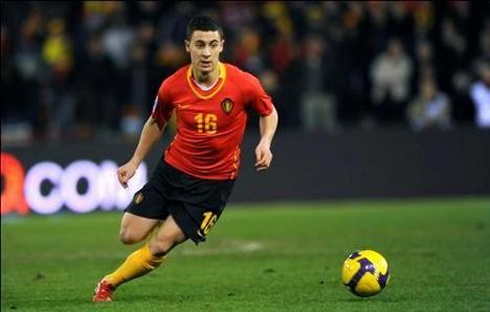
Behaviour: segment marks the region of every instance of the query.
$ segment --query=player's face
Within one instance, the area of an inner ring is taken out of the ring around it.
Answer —
[[[190,41],[185,40],[186,50],[190,55],[192,68],[203,73],[208,73],[212,72],[218,68],[219,56],[223,49],[224,40],[222,40],[218,31],[193,31]]]

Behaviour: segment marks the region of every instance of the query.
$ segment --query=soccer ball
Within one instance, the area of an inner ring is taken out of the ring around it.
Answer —
[[[353,253],[344,261],[342,269],[342,280],[344,285],[353,293],[358,296],[367,297],[375,295],[381,292],[389,282],[390,278],[390,269],[386,260],[382,255],[375,251],[371,250],[361,250]]]

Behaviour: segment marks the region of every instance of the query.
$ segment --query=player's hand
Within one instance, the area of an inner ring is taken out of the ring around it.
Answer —
[[[129,187],[128,186],[128,181],[133,177],[135,173],[138,165],[131,161],[130,161],[125,164],[121,166],[117,169],[117,175],[119,183],[125,188]]]
[[[268,169],[271,163],[273,156],[270,149],[270,145],[263,143],[259,143],[255,150],[256,158],[256,164],[255,162],[256,171],[260,171]]]

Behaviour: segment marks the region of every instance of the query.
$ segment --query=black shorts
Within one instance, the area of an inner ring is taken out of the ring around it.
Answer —
[[[235,180],[206,180],[193,177],[175,168],[161,160],[148,182],[135,194],[133,199],[125,211],[144,218],[159,220],[165,220],[170,214],[187,237],[193,240],[196,244],[205,241],[205,237],[220,216],[230,196]]]

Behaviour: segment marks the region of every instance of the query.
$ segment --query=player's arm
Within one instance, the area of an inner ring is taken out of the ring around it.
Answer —
[[[144,159],[153,146],[161,137],[163,133],[165,128],[165,124],[159,125],[157,121],[151,116],[146,122],[142,130],[138,144],[131,160],[125,164],[118,168],[117,173],[118,179],[121,185],[125,188],[127,188],[127,183],[134,175],[139,165]]]
[[[278,116],[277,112],[274,107],[272,111],[268,116],[261,116],[259,123],[261,137],[260,141],[255,150],[256,157],[256,161],[255,166],[257,171],[268,169],[271,163],[273,155],[270,149],[275,132],[277,128],[278,122]]]

